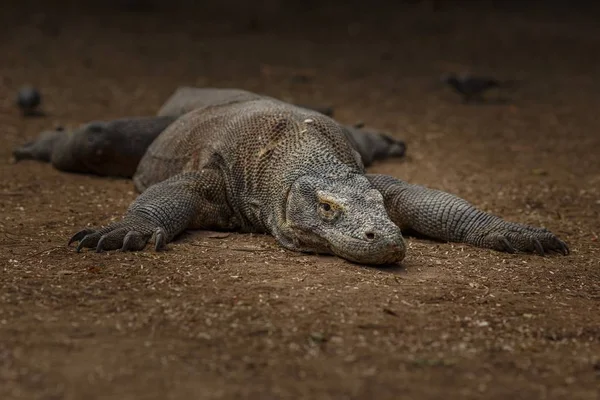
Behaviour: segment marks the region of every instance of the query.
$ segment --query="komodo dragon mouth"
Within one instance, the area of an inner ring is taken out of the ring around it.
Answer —
[[[387,237],[376,242],[338,233],[328,234],[317,229],[303,228],[288,226],[284,237],[279,231],[275,236],[281,245],[290,250],[308,253],[333,255],[341,257],[352,262],[363,264],[390,264],[402,261],[406,254],[406,246],[399,229],[396,236]]]
[[[402,261],[405,257],[406,253],[405,243],[398,228],[398,234],[384,238],[376,242],[369,240],[358,239],[347,235],[341,235],[338,243],[330,242],[330,249],[333,254],[357,263],[372,264],[390,264]]]

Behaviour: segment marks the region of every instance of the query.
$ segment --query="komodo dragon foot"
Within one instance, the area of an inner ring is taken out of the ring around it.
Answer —
[[[494,249],[511,253],[515,253],[519,251],[529,252],[534,251],[540,255],[545,255],[545,253],[553,251],[558,252],[564,255],[568,255],[570,251],[566,243],[561,240],[551,232],[544,228],[540,228],[514,223],[510,223],[505,221],[505,225],[500,229],[493,231],[482,237],[481,247],[489,247]]]
[[[78,232],[69,239],[68,246],[77,241],[78,243],[75,251],[80,252],[82,248],[95,248],[97,252],[120,249],[123,251],[133,251],[142,250],[152,238],[154,242],[154,247],[157,251],[162,249],[166,246],[167,240],[167,234],[163,228],[153,226],[150,222],[140,219],[130,218],[97,230],[91,229],[85,229]]]
[[[65,139],[67,134],[62,127],[59,127],[54,130],[43,131],[36,140],[33,140],[26,143],[13,149],[12,155],[16,163],[22,160],[37,160],[47,162],[51,161],[52,153],[57,142]]]
[[[217,170],[205,169],[199,172],[188,172],[179,174],[148,188],[132,203],[122,220],[101,228],[81,230],[70,238],[68,245],[78,241],[77,252],[84,248],[94,248],[97,252],[113,250],[132,251],[142,250],[148,242],[153,241],[155,250],[161,250],[179,234],[189,227],[204,228],[208,229],[220,226],[226,229],[231,227],[230,210],[225,198],[225,192],[221,175]]]

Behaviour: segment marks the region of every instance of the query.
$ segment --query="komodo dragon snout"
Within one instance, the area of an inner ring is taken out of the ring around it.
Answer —
[[[363,175],[353,174],[342,178],[328,178],[305,175],[297,179],[290,189],[285,210],[285,226],[289,229],[288,237],[294,238],[288,246],[297,251],[308,251],[333,254],[355,262],[367,264],[384,264],[398,262],[405,257],[406,247],[399,227],[392,222],[386,211],[383,197]]]

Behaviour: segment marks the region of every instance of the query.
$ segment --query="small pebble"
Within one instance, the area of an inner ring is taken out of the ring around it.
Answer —
[[[37,109],[41,103],[41,95],[39,91],[35,88],[30,86],[23,86],[19,91],[17,97],[17,104],[21,110],[24,116],[30,116],[38,114]]]

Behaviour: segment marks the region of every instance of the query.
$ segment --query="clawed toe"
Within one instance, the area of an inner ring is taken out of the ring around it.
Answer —
[[[85,229],[73,235],[69,241],[69,245],[75,242],[79,242],[76,248],[77,253],[84,248],[95,248],[96,252],[116,250],[127,251],[138,251],[144,249],[153,232],[147,227],[143,225],[133,225],[121,222],[97,230],[91,229]],[[162,228],[156,228],[155,233],[157,250],[165,247],[167,235]]]
[[[167,240],[166,239],[166,232],[161,228],[157,228],[154,235],[155,249],[155,251],[158,251],[166,247]]]
[[[509,253],[515,253],[518,251],[517,250],[510,242],[506,237],[502,236],[500,236],[501,247],[502,245],[504,250],[505,251]]]
[[[75,242],[79,242],[86,236],[95,232],[94,230],[90,229],[85,229],[78,232],[72,236],[68,243],[68,245],[70,245]]]
[[[566,256],[566,255],[570,254],[570,250],[567,245],[566,243],[559,239],[556,239],[557,244],[554,246],[554,250]]]
[[[96,252],[115,250],[121,248],[125,237],[129,233],[130,229],[123,227],[120,228],[116,227],[113,229],[101,236],[97,244],[96,248]]]
[[[488,234],[484,241],[483,247],[489,247],[510,253],[523,252],[533,252],[541,256],[545,256],[548,253],[555,251],[565,255],[569,255],[569,250],[567,245],[546,229],[527,226],[516,226],[512,224],[507,227]]]
[[[100,236],[101,235],[96,232],[91,232],[93,233],[86,234],[79,242],[76,248],[76,252],[80,252],[82,248],[92,248],[97,246],[99,239],[100,241]]]
[[[532,240],[535,251],[537,253],[542,256],[546,255],[543,247],[539,240],[535,238],[532,239]]]
[[[554,251],[561,254],[566,256],[570,253],[569,249],[565,242],[564,242],[555,236],[549,231],[545,231],[547,236],[542,239],[535,239],[540,245],[542,249],[547,252],[551,252]]]
[[[121,249],[121,251],[138,251],[143,249],[146,245],[147,241],[146,237],[140,233],[136,231],[130,231],[125,235]]]
[[[102,236],[99,240],[96,246],[96,250],[94,250],[98,253],[102,252],[103,249],[104,251],[106,236]]]

